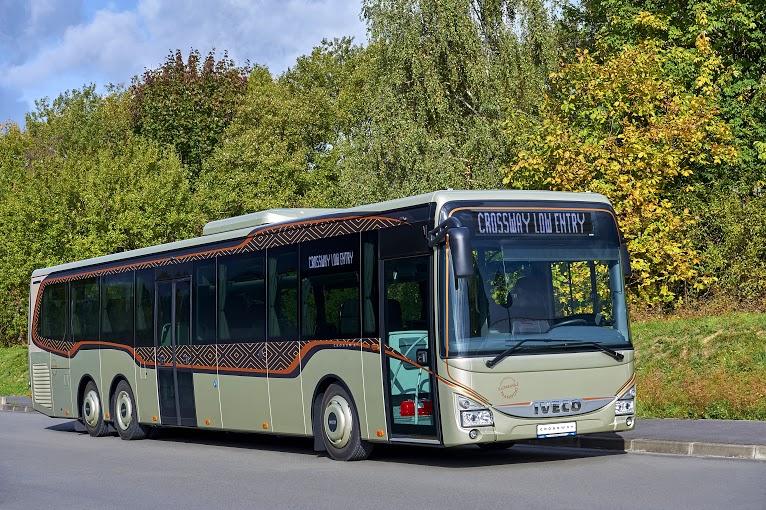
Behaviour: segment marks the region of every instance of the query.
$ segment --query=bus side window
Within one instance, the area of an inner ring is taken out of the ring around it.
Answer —
[[[100,299],[99,284],[99,278],[91,278],[72,282],[70,286],[71,318],[72,341],[94,340],[98,340],[99,334]]]
[[[132,271],[103,277],[101,288],[101,340],[128,345],[133,345],[133,319],[132,315],[133,305],[134,280]]]
[[[301,246],[302,310],[302,334],[304,338],[321,339],[346,338],[357,338],[361,335],[360,315],[359,234],[348,235],[308,242]]]
[[[266,318],[266,295],[265,260],[263,251],[232,257],[221,257],[218,262],[218,338],[221,343],[258,342],[265,340]],[[209,318],[211,327],[215,319]]]
[[[154,346],[154,270],[143,270],[135,272],[135,347],[150,347]]]
[[[268,250],[267,308],[268,340],[297,340],[298,336],[298,250],[295,246]]]

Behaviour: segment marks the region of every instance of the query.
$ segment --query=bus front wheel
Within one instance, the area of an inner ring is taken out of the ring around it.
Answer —
[[[324,393],[321,406],[322,412],[318,418],[322,420],[322,439],[329,456],[336,460],[350,461],[367,459],[372,450],[372,445],[361,439],[358,415],[353,401],[345,389],[337,384],[331,384]]]

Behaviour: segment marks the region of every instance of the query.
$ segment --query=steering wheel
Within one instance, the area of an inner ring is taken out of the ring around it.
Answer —
[[[584,319],[570,319],[554,324],[550,329],[556,328],[561,326],[570,325],[587,325],[588,323],[589,322]]]

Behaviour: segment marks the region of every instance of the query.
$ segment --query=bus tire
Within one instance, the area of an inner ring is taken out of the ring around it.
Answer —
[[[147,435],[147,431],[145,426],[141,425],[138,421],[137,407],[135,402],[135,398],[129,383],[125,380],[121,380],[116,387],[113,395],[111,404],[113,423],[121,439],[126,440],[137,440],[144,439]]]
[[[93,381],[89,381],[86,385],[82,397],[81,420],[89,434],[93,437],[102,437],[108,434],[108,426],[104,419],[104,411],[102,402],[96,385]]]
[[[358,415],[353,400],[342,386],[335,384],[331,384],[324,393],[321,408],[321,413],[317,418],[321,420],[321,427],[322,439],[329,456],[335,460],[352,461],[365,459],[370,455],[373,445],[361,439]]]

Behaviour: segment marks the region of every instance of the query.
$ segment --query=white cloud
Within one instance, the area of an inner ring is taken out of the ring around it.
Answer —
[[[54,97],[64,90],[88,83],[126,83],[145,68],[160,65],[167,54],[177,48],[186,53],[191,47],[206,52],[214,47],[219,54],[225,49],[239,64],[248,61],[266,65],[274,72],[280,72],[291,66],[299,55],[307,53],[324,38],[352,36],[359,42],[364,41],[364,25],[359,19],[360,2],[353,0],[223,0],[216,2],[181,0],[141,0],[131,9],[101,8],[86,21],[78,18],[83,9],[80,1],[30,0],[15,18],[26,21],[13,32],[21,30],[31,41],[23,52],[19,45],[5,45],[3,27],[0,22],[0,53],[7,51],[11,58],[0,59],[0,85],[6,92],[0,95],[0,118],[17,115],[8,97],[21,97],[31,105],[34,99],[44,96]],[[11,5],[15,0],[0,0],[0,9]]]

